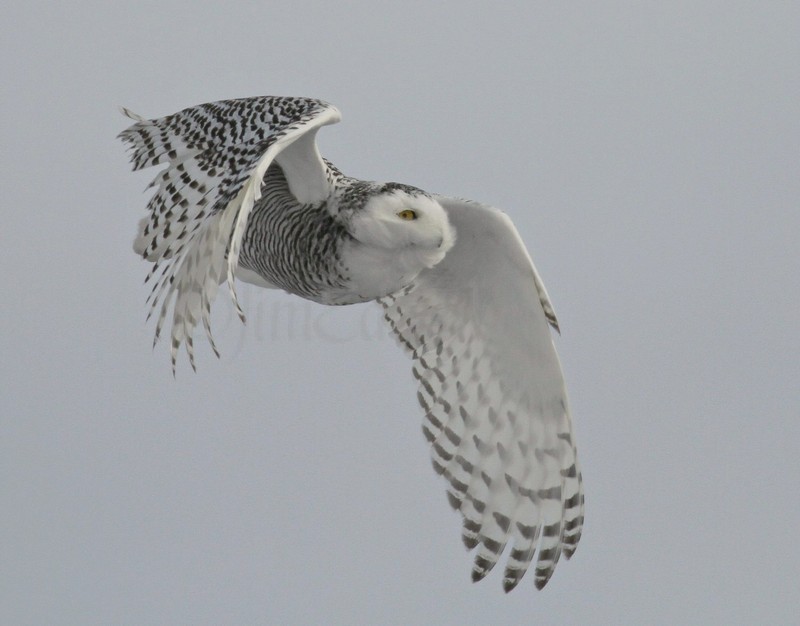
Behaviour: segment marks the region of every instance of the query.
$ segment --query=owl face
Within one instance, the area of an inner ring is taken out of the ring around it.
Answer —
[[[440,204],[430,196],[421,192],[414,193],[400,189],[391,189],[372,196],[366,201],[362,209],[354,214],[350,223],[350,234],[362,244],[382,249],[399,251],[413,249],[415,256],[419,257],[425,267],[431,267],[440,261],[455,242],[455,232],[449,221],[447,214]]]
[[[432,196],[411,188],[402,189],[390,184],[367,198],[363,205],[352,214],[347,227],[353,239],[344,244],[342,258],[345,273],[350,279],[350,289],[364,300],[379,298],[395,292],[409,284],[419,273],[438,264],[452,247],[455,240],[455,232],[443,207]]]

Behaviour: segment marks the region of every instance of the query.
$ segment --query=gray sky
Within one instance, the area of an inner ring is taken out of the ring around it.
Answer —
[[[0,622],[5,624],[508,623],[578,624],[785,623],[797,620],[800,455],[800,211],[800,8],[793,2],[550,3],[440,3],[277,2],[160,2],[4,3],[0,9],[2,92],[0,172],[4,194],[2,348],[0,391]],[[141,193],[152,172],[132,174],[116,134],[126,126],[117,104],[152,118],[209,100],[261,94],[314,96],[336,103],[345,120],[320,132],[321,151],[346,173],[368,179],[397,181],[499,205],[515,220],[555,303],[563,333],[556,341],[567,375],[587,493],[587,522],[580,548],[540,593],[527,578],[513,594],[503,595],[498,572],[477,586],[469,582],[471,560],[459,541],[460,518],[447,506],[443,482],[431,471],[408,361],[380,325],[375,305],[327,310],[278,293],[242,288],[249,323],[242,329],[221,297],[213,317],[222,360],[201,348],[197,375],[182,361],[173,381],[165,345],[150,351],[152,327],[144,324],[146,264],[132,253],[131,242],[147,198]]]

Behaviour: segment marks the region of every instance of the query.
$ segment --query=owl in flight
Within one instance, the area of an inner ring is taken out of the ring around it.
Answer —
[[[134,250],[151,263],[150,313],[157,312],[156,341],[169,314],[173,370],[182,343],[194,368],[193,334],[200,321],[216,354],[208,317],[219,285],[225,281],[242,321],[233,277],[331,306],[378,300],[393,334],[411,357],[434,469],[446,479],[448,501],[463,517],[462,541],[474,553],[473,581],[481,580],[507,551],[503,584],[506,592],[516,587],[535,557],[534,580],[537,589],[546,585],[562,552],[569,559],[578,545],[584,518],[584,496],[563,375],[548,326],[559,329],[546,290],[514,225],[504,213],[486,205],[430,193],[405,184],[364,181],[346,176],[319,154],[315,137],[320,127],[340,121],[340,111],[322,100],[296,97],[254,97],[203,104],[151,121],[122,109],[135,123],[120,134],[130,151],[134,170],[165,163],[151,184],[155,189],[134,243]]]

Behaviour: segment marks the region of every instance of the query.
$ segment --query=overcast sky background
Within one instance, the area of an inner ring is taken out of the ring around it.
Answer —
[[[111,2],[41,3],[12,1],[0,7],[2,237],[2,352],[0,390],[0,624],[506,623],[573,624],[789,624],[798,619],[800,442],[800,5],[795,2],[515,2],[402,2]],[[350,176],[401,182],[494,204],[509,212],[526,242],[555,304],[563,334],[555,340],[567,376],[586,488],[587,520],[580,548],[540,593],[529,579],[505,596],[498,571],[476,586],[469,581],[471,559],[460,544],[460,518],[447,506],[443,481],[431,470],[409,363],[382,327],[375,304],[328,310],[279,293],[241,287],[248,326],[238,325],[222,291],[213,319],[222,359],[202,347],[196,375],[182,358],[173,381],[166,345],[151,351],[152,326],[144,324],[146,265],[130,249],[152,171],[133,175],[116,134],[127,125],[118,104],[151,118],[210,100],[263,94],[316,96],[337,104],[345,119],[319,133],[322,152]]]

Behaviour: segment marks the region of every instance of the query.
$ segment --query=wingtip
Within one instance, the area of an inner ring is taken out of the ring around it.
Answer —
[[[503,581],[503,589],[505,593],[509,593],[516,588],[518,584],[521,579],[521,576],[510,576],[507,574]]]
[[[471,581],[474,583],[478,582],[484,579],[488,572],[480,570],[476,568],[471,571]]]
[[[477,582],[484,579],[492,569],[495,564],[496,563],[486,558],[479,553],[475,560],[471,575],[472,582]]]
[[[534,583],[537,590],[542,590],[547,584],[552,576],[554,572],[554,563],[552,567],[546,570],[540,569],[542,568],[537,568]]]
[[[145,118],[133,112],[129,109],[121,105],[118,105],[118,110],[125,116],[138,122],[145,121]]]

